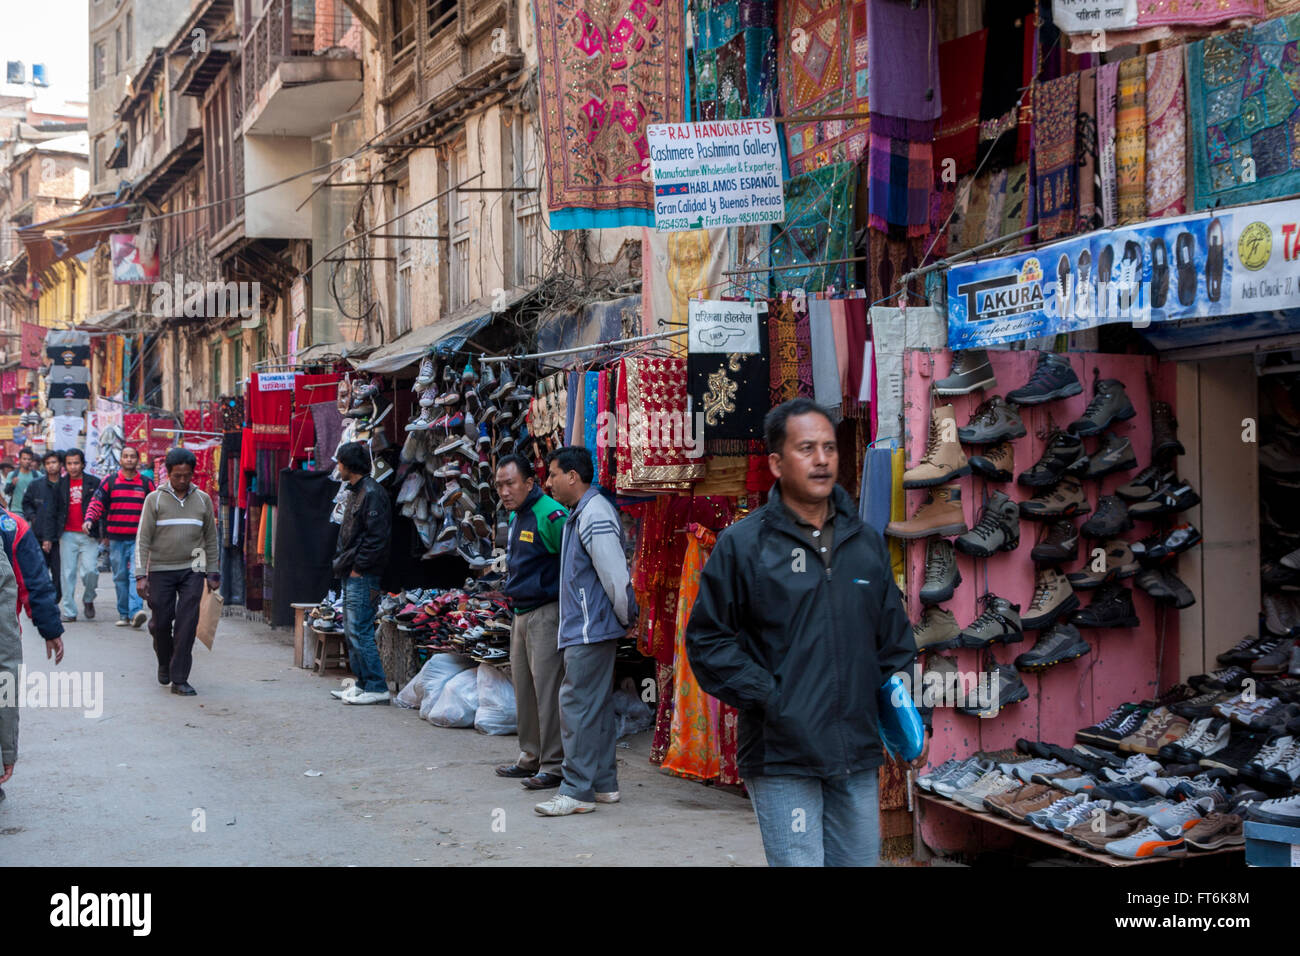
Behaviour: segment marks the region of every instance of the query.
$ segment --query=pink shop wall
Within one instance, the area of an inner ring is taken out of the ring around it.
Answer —
[[[1005,708],[993,719],[970,718],[949,708],[935,710],[931,765],[978,750],[1013,748],[1018,737],[1073,746],[1075,731],[1105,717],[1117,703],[1152,697],[1178,679],[1178,611],[1157,604],[1140,589],[1132,588],[1140,627],[1132,629],[1080,629],[1093,648],[1092,653],[1039,674],[1020,673],[1031,697]],[[1135,469],[1083,484],[1094,509],[1099,495],[1109,494],[1150,463],[1151,425],[1147,375],[1151,376],[1156,400],[1175,401],[1175,366],[1150,357],[1077,352],[1068,356],[1084,390],[1079,396],[1020,410],[1028,435],[1014,442],[1016,476],[1039,459],[1046,444],[1044,437],[1053,420],[1062,429],[1083,413],[1091,397],[1094,372],[1122,381],[1137,413],[1131,420],[1113,425],[1111,430],[1130,439],[1139,463]],[[931,407],[952,401],[959,427],[966,425],[977,406],[988,396],[1006,393],[1026,383],[1038,361],[1035,351],[989,351],[998,385],[983,392],[949,398],[932,395],[932,382],[949,374],[952,354],[915,350],[904,356],[905,390],[904,402],[907,466],[915,464],[924,453]],[[957,553],[961,581],[952,600],[945,605],[963,628],[979,615],[979,596],[989,590],[1027,609],[1033,595],[1035,566],[1029,555],[1045,522],[1022,521],[1019,548],[984,560]],[[921,810],[921,837],[934,850],[950,852],[968,848],[976,834],[967,819],[954,812]],[[973,527],[986,496],[1000,490],[1017,502],[1032,497],[1033,490],[1013,482],[996,484],[971,474],[960,480],[967,527]],[[908,606],[912,620],[918,620],[922,610],[918,594],[924,576],[925,540],[907,544]],[[1039,632],[1030,630],[1021,644],[993,645],[999,662],[1010,665],[1015,656],[1031,648]],[[979,672],[982,651],[961,648],[943,653],[954,656],[961,672]],[[1062,568],[1067,573],[1081,569],[1089,556],[1090,539],[1081,540],[1080,559]],[[1139,522],[1123,536],[1132,542],[1154,531],[1154,524]],[[925,490],[906,491],[908,517],[925,499]],[[1085,439],[1085,449],[1091,453],[1101,438]],[[1095,592],[1079,592],[1084,606]]]

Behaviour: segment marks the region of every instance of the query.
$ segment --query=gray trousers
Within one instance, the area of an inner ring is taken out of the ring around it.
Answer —
[[[598,643],[569,646],[563,650],[565,671],[559,697],[564,757],[562,768],[563,780],[558,792],[578,800],[592,802],[596,793],[610,793],[618,790],[616,763],[616,724],[613,700],[613,674],[617,644],[614,639]]]
[[[515,692],[520,754],[516,762],[519,767],[538,773],[559,773],[563,757],[559,701],[560,686],[564,675],[564,659],[558,648],[558,602],[553,602],[516,615],[512,625],[510,654],[512,678]]]

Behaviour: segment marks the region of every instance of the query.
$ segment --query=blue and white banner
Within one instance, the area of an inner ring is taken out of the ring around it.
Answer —
[[[1300,308],[1300,200],[1237,207],[1095,232],[1010,256],[952,267],[947,276],[949,348],[968,349],[1084,329],[1115,322],[1128,322],[1141,329],[1159,322]]]

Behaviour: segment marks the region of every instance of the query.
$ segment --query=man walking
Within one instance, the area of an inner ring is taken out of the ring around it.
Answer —
[[[560,553],[567,510],[537,486],[530,462],[515,453],[498,460],[494,484],[502,505],[511,512],[506,552],[507,576],[503,591],[510,600],[514,616],[511,635],[510,661],[515,692],[520,755],[514,764],[495,768],[498,776],[521,779],[524,789],[543,790],[560,786],[563,755],[559,707],[559,691],[564,672],[563,657],[558,647]]]
[[[60,538],[66,523],[66,499],[62,493],[62,458],[56,450],[47,451],[43,458],[44,474],[30,483],[24,496],[23,515],[36,536],[45,557],[46,564],[54,586],[56,602],[62,599],[62,583],[60,571]]]
[[[154,483],[139,472],[140,453],[132,447],[125,447],[121,453],[119,471],[102,482],[87,509],[83,528],[88,535],[95,525],[102,521],[109,543],[109,554],[116,592],[118,626],[141,627],[147,618],[141,598],[132,587],[132,570],[136,538],[145,497],[155,490]]]
[[[9,510],[22,515],[23,507],[23,499],[27,488],[33,480],[37,478],[36,461],[34,453],[28,448],[23,448],[19,453],[17,470],[10,475],[3,491],[8,502]]]
[[[137,591],[151,609],[150,629],[158,662],[158,680],[161,685],[171,684],[172,693],[191,697],[197,693],[188,681],[205,577],[208,589],[215,590],[220,586],[218,536],[212,501],[207,494],[191,485],[196,458],[190,450],[173,447],[165,457],[167,480],[145,497],[135,545],[134,567]]]
[[[704,570],[685,636],[688,659],[699,685],[707,693],[740,709],[738,766],[756,811],[768,864],[774,866],[875,866],[880,852],[878,770],[883,761],[876,699],[881,685],[915,658],[916,648],[883,538],[860,520],[852,498],[835,483],[839,457],[830,413],[807,398],[796,398],[773,409],[764,421],[770,469],[777,480],[765,505],[721,534]]]
[[[332,569],[343,583],[344,627],[348,645],[350,665],[357,682],[345,689],[331,691],[332,695],[350,704],[376,704],[389,702],[390,694],[375,640],[375,618],[382,573],[386,566],[391,529],[391,508],[387,491],[371,476],[371,461],[367,446],[360,442],[348,442],[335,452],[339,475],[348,485],[349,496],[342,519]]]
[[[616,762],[616,724],[613,703],[613,673],[617,643],[634,621],[636,612],[624,550],[622,527],[617,510],[591,483],[595,473],[589,450],[568,445],[548,455],[550,493],[572,512],[562,531],[558,641],[565,662],[559,698],[564,759],[559,793],[534,809],[545,817],[591,812],[597,803],[619,802]]]
[[[60,486],[60,494],[63,500],[62,509],[65,519],[59,543],[62,580],[62,608],[65,622],[77,621],[76,591],[78,579],[82,582],[84,597],[83,605],[86,619],[93,619],[95,612],[93,604],[97,589],[98,577],[98,532],[97,523],[86,523],[85,512],[100,485],[100,478],[84,472],[84,452],[75,448],[65,452],[65,466],[67,473]]]

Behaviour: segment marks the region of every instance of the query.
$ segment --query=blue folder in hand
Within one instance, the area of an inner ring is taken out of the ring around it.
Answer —
[[[908,761],[913,760],[920,755],[924,747],[925,729],[910,692],[901,675],[895,674],[880,688],[878,698],[878,711],[881,739],[889,753]]]

